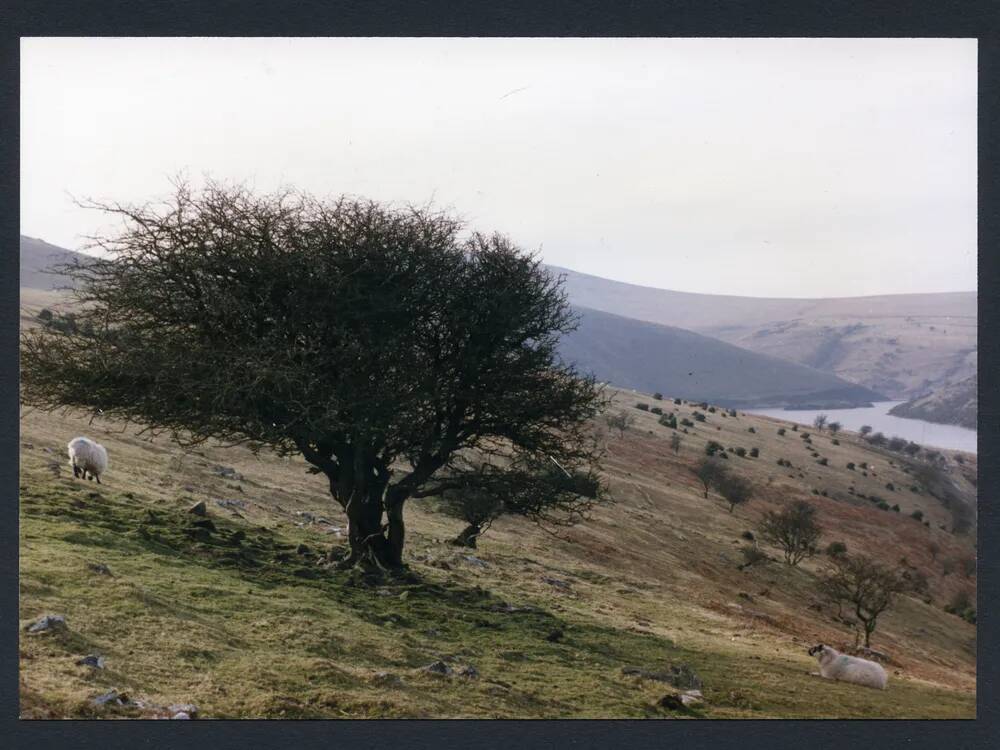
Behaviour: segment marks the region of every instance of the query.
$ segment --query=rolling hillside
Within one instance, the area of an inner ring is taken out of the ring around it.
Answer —
[[[961,425],[970,429],[977,429],[978,401],[978,385],[975,378],[969,378],[960,382],[945,386],[927,395],[893,407],[889,413],[896,416],[919,419],[932,422]]]
[[[773,357],[756,353],[690,331],[631,319],[590,309],[577,308],[581,320],[579,329],[564,338],[560,350],[562,356],[598,378],[617,385],[652,392],[669,392],[686,399],[705,400],[729,406],[788,406],[826,408],[849,407],[884,399],[880,394],[827,373]]]
[[[55,265],[69,262],[81,254],[52,245],[42,240],[20,235],[20,287],[39,290],[52,290],[58,287],[66,285],[66,280],[60,276],[45,272]]]
[[[893,295],[854,298],[812,299],[759,298],[685,293],[617,282],[552,266],[552,270],[565,275],[567,292],[573,304],[640,320],[692,330],[762,354],[768,354],[834,374],[895,399],[907,399],[975,375],[977,364],[977,296],[975,292]]]
[[[26,627],[45,614],[65,615],[66,627],[44,634],[21,633],[20,650],[22,717],[154,717],[163,705],[194,704],[205,718],[574,717],[705,718],[972,718],[975,714],[976,627],[942,609],[959,592],[975,593],[975,569],[956,564],[974,555],[973,537],[952,535],[949,512],[919,485],[899,457],[872,449],[850,434],[814,434],[809,445],[790,426],[761,416],[713,414],[687,431],[676,455],[669,447],[670,430],[632,406],[649,395],[621,391],[613,408],[631,409],[639,421],[622,435],[596,422],[606,447],[606,476],[616,503],[598,509],[588,522],[553,535],[519,519],[500,519],[472,551],[450,546],[462,524],[435,512],[432,500],[407,505],[409,578],[377,584],[323,566],[321,552],[344,544],[345,519],[303,461],[211,444],[188,452],[167,439],[146,440],[114,423],[55,413],[26,412],[21,419],[20,625]],[[808,647],[819,640],[846,649],[853,643],[852,625],[815,590],[823,554],[793,569],[779,562],[780,552],[762,545],[771,560],[743,568],[741,548],[763,512],[799,498],[814,503],[824,530],[820,548],[835,540],[893,566],[904,559],[927,576],[927,593],[905,596],[881,618],[872,645],[888,655],[889,686],[884,694],[816,678]],[[760,451],[760,458],[730,456],[730,467],[758,485],[758,497],[732,514],[713,492],[705,499],[690,470],[709,440]],[[112,465],[101,486],[73,479],[63,453],[67,439],[87,433],[108,447]],[[676,691],[662,675],[685,667],[702,681],[705,705],[688,711],[661,707],[660,699]],[[947,452],[947,471],[967,499],[974,498],[975,457]],[[205,501],[211,527],[187,511],[195,501]],[[130,698],[124,705],[93,703],[113,690]],[[89,653],[105,658],[101,670],[75,663]],[[685,419],[699,407],[659,402]],[[901,508],[898,513],[876,507],[878,495]],[[927,525],[909,516],[921,510]]]

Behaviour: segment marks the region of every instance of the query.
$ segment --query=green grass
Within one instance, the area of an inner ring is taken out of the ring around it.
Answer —
[[[215,533],[199,532],[185,498],[167,502],[28,469],[21,481],[21,624],[46,613],[65,613],[69,625],[64,633],[21,636],[22,716],[130,716],[134,709],[93,709],[88,699],[111,688],[159,703],[193,702],[207,718],[544,717],[972,717],[975,696],[909,679],[893,679],[882,694],[809,676],[812,663],[803,653],[748,656],[737,650],[682,648],[663,636],[614,626],[577,608],[535,596],[512,575],[480,585],[427,564],[413,563],[412,576],[374,586],[357,572],[335,572],[317,565],[315,555],[296,552],[301,543],[316,551],[329,542],[318,533],[276,520],[224,518],[209,504]],[[655,707],[656,700],[673,689],[661,683],[621,674],[628,665],[654,670],[679,661],[693,666],[705,682],[706,707],[680,714]],[[435,676],[420,669],[439,658],[457,668],[474,664],[480,677]],[[92,651],[106,655],[108,669],[92,671],[73,662]],[[379,671],[401,677],[398,687],[379,684]],[[91,571],[93,562],[109,566],[112,577]],[[509,613],[501,610],[508,603],[531,609]],[[565,634],[557,643],[546,639],[556,629]],[[441,544],[440,559],[456,554]]]

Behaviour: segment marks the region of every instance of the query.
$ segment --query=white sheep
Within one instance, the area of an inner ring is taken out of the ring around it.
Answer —
[[[86,437],[76,437],[68,443],[68,453],[74,476],[86,479],[89,472],[90,478],[100,484],[100,476],[107,470],[109,461],[106,449],[101,445]]]
[[[887,675],[882,666],[875,662],[858,657],[843,654],[828,646],[819,644],[809,649],[809,655],[817,657],[820,667],[819,675],[824,678],[838,680],[878,689],[885,689],[887,681]]]

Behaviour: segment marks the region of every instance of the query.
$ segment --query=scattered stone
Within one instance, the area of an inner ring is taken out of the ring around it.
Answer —
[[[459,672],[460,676],[462,676],[470,679],[474,679],[479,678],[480,674],[478,670],[474,665],[468,665]]]
[[[544,576],[542,576],[541,580],[546,583],[560,589],[565,590],[570,590],[571,586],[568,582],[560,579]]]
[[[564,631],[560,629],[555,629],[548,634],[545,638],[546,641],[555,643],[556,642],[561,642],[564,636]]]
[[[40,633],[52,631],[66,627],[66,620],[64,615],[45,615],[44,616],[25,627],[28,633]]]
[[[91,703],[96,706],[113,705],[128,705],[130,701],[127,695],[120,694],[117,690],[113,689],[92,699]]]
[[[211,468],[212,472],[219,476],[241,481],[245,478],[233,468],[220,465],[216,465]]]
[[[91,654],[77,660],[75,664],[82,666],[86,666],[98,669],[103,669],[105,662],[104,657],[99,655]]]
[[[183,718],[188,718],[193,719],[197,718],[198,712],[197,706],[193,704],[172,704],[167,709],[170,713],[175,714],[182,713],[186,715]],[[176,715],[172,718],[178,718]]]
[[[218,499],[214,502],[219,506],[230,510],[234,508],[245,509],[247,508],[247,502],[245,501],[234,499]]]
[[[403,681],[399,676],[388,672],[377,672],[373,678],[374,683],[379,686],[384,687],[400,688],[403,687]]]
[[[198,501],[189,508],[188,511],[189,512],[199,516],[207,516],[207,509],[205,501]]]
[[[639,667],[625,667],[621,670],[624,676],[636,676],[646,679],[668,683],[680,689],[695,689],[700,690],[703,686],[702,681],[687,664],[670,665],[665,671],[652,671],[643,669]]]
[[[669,710],[678,710],[682,711],[687,709],[685,705],[679,696],[672,694],[667,694],[660,699],[657,704],[660,707]]]
[[[171,716],[171,720],[190,720],[191,716],[185,712],[177,712]]]
[[[423,671],[434,674],[446,676],[453,674],[452,668],[440,660],[439,660],[422,668]]]
[[[112,573],[108,566],[102,563],[88,563],[88,569],[100,575],[112,576]]]
[[[473,555],[462,555],[463,559],[467,562],[474,566],[484,568],[488,567],[488,563],[481,559]]]
[[[704,699],[700,690],[688,690],[681,694],[680,699],[685,707],[693,707],[701,705],[704,703]]]

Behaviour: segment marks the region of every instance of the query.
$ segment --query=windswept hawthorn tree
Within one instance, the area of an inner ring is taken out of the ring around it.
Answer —
[[[166,431],[185,444],[212,439],[300,455],[328,480],[330,494],[348,516],[351,554],[342,564],[367,563],[394,569],[403,564],[405,502],[473,482],[457,459],[463,452],[498,458],[513,466],[558,466],[566,475],[596,477],[599,454],[588,422],[605,404],[600,388],[557,358],[557,342],[577,324],[558,280],[502,234],[463,234],[463,225],[451,216],[419,208],[398,209],[347,197],[326,202],[294,191],[264,195],[211,183],[201,192],[182,185],[164,206],[93,205],[124,220],[120,234],[94,240],[106,253],[60,269],[75,287],[77,327],[41,327],[22,336],[22,395],[26,403],[47,409],[72,407],[138,423],[153,432]],[[544,508],[526,506],[523,515],[544,520]]]

